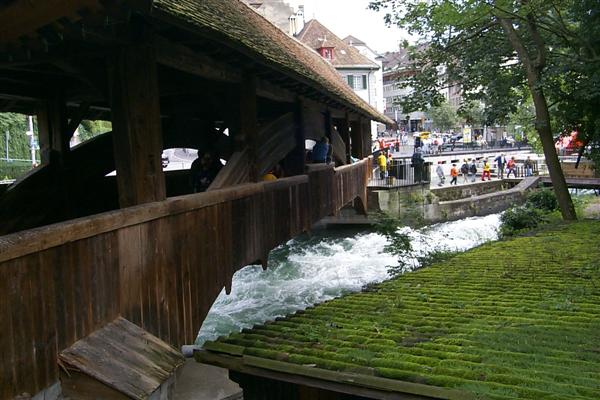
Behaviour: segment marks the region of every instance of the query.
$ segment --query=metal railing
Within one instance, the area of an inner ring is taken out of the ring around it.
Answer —
[[[399,158],[390,160],[383,172],[376,162],[373,163],[374,168],[368,186],[371,187],[398,187],[407,186],[425,183],[429,183],[431,179],[431,163],[425,162],[413,164],[410,158]]]

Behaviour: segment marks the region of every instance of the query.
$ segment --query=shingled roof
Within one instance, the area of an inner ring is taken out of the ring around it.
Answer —
[[[205,351],[197,353],[198,359],[234,355],[239,365],[286,371],[301,376],[388,391],[401,392],[443,399],[486,399],[501,400],[524,399],[582,399],[596,400],[600,398],[600,288],[599,247],[596,239],[600,233],[600,223],[588,221],[559,226],[537,235],[489,244],[459,255],[444,263],[420,270],[372,287],[368,290],[336,299],[276,321],[204,345]]]
[[[292,78],[304,83],[321,92],[328,97],[374,120],[388,124],[393,124],[391,120],[380,113],[363,100],[344,82],[339,74],[327,61],[295,39],[290,37],[252,9],[238,0],[153,0],[151,12],[154,17],[167,20],[171,24],[177,25],[190,31],[210,36],[239,51],[252,58],[266,67],[279,71]],[[351,54],[351,59],[358,63],[378,67],[367,59],[335,37]]]
[[[312,19],[305,24],[303,29],[297,36],[298,40],[315,50],[322,47],[334,47],[334,56],[330,63],[337,68],[354,68],[379,69],[378,65],[364,56],[356,49],[346,43],[318,21],[317,19]]]

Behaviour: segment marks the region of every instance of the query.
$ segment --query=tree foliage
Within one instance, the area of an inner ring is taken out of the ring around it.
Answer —
[[[458,125],[458,117],[456,111],[446,101],[437,106],[433,106],[428,109],[426,113],[427,117],[432,120],[432,126],[434,129],[438,129],[442,131],[447,131],[454,128]]]
[[[31,157],[30,136],[25,135],[28,130],[28,121],[26,115],[14,113],[0,113],[0,157],[4,159],[6,158],[6,137],[7,131],[9,136],[8,141],[8,155],[10,159],[30,159]]]

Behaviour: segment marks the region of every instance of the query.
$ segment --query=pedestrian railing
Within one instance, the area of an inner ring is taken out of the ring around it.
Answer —
[[[425,183],[429,183],[431,179],[431,163],[425,162],[413,164],[411,158],[390,159],[384,172],[375,162],[371,178],[368,185],[370,187],[397,187],[408,186]]]

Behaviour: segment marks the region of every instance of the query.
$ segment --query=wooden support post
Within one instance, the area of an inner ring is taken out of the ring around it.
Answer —
[[[371,152],[372,139],[371,132],[371,121],[368,119],[363,119],[362,146],[362,152],[363,156],[362,158],[369,156]]]
[[[240,89],[240,126],[239,126],[241,138],[245,143],[248,150],[248,158],[249,178],[252,183],[258,181],[257,157],[258,139],[257,104],[257,97],[256,90],[257,84],[256,77],[252,75],[246,75],[242,81]]]
[[[59,157],[55,157],[56,161],[62,162],[64,156],[69,150],[69,144],[70,136],[67,134],[68,126],[66,103],[62,92],[54,89],[42,104],[37,113],[40,151],[40,156],[42,164],[49,164],[52,151]]]
[[[338,131],[344,142],[346,149],[346,161],[349,165],[351,162],[351,156],[352,154],[351,149],[351,145],[349,125],[349,117],[347,113],[344,118],[339,120],[337,125],[338,127]]]
[[[157,70],[156,57],[152,45],[138,44],[117,49],[112,58],[109,70],[109,75],[115,158],[120,207],[126,207],[144,203],[166,199],[165,181],[161,163],[162,141]]]
[[[351,149],[352,155],[356,158],[362,159],[364,157],[363,152],[363,125],[360,119],[359,120],[351,122],[351,136],[352,142]]]
[[[301,99],[297,99],[295,105],[294,111],[295,137],[295,147],[287,156],[284,163],[286,176],[301,175],[305,173],[305,163],[306,159],[305,148],[305,142],[306,138],[305,133],[306,126],[304,104]]]
[[[329,151],[327,155],[328,159],[333,161],[333,142],[332,133],[333,129],[331,112],[327,109],[324,114],[324,122],[325,136],[328,138],[329,142]]]

